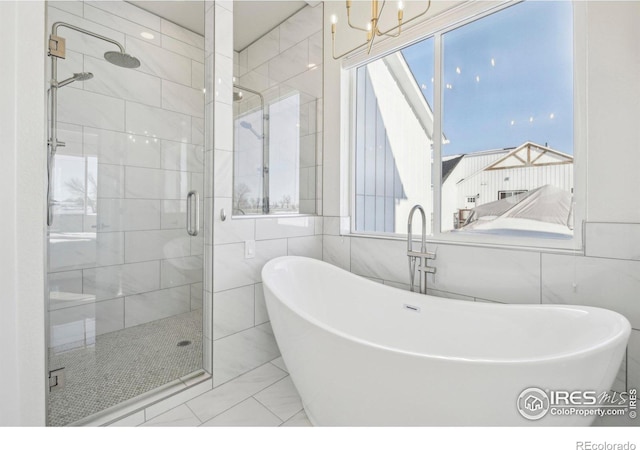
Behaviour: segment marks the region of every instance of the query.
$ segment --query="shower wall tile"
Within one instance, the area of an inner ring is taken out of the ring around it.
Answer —
[[[247,64],[248,70],[252,70],[280,54],[280,45],[279,40],[280,32],[279,28],[276,28],[268,33],[257,41],[251,44],[247,49]],[[227,55],[231,57],[233,55]]]
[[[162,37],[162,47],[167,50],[186,56],[200,63],[204,63],[204,54],[203,49],[194,46],[182,41],[173,38],[167,35],[163,34]]]
[[[193,256],[200,256],[204,255],[204,249],[205,241],[202,231],[198,236],[190,237],[190,248],[191,246],[190,255]],[[203,221],[204,219],[201,215],[200,219]],[[201,226],[200,229],[202,230],[204,227]]]
[[[125,297],[124,312],[125,310],[125,328],[187,312],[190,310],[190,286],[181,286],[176,288],[165,289],[137,295]]]
[[[96,300],[107,299],[140,293],[152,291],[156,290],[160,288],[160,261],[149,261],[149,262],[101,267],[93,269],[87,269],[83,270],[83,293],[95,296]]]
[[[271,79],[280,82],[287,80],[293,77],[308,70],[309,52],[308,54],[309,46],[307,41],[303,41],[284,51],[269,61],[269,75]],[[251,50],[249,54],[251,55]]]
[[[113,199],[98,199],[97,204],[97,214],[92,217],[92,223],[88,226],[88,221],[85,220],[85,231],[106,231],[110,232],[121,231],[150,230],[160,228],[160,200]]]
[[[124,196],[125,170],[123,166],[107,164],[97,164],[97,198],[120,198]]]
[[[202,270],[203,266],[203,260],[202,256],[189,256],[185,257],[161,260],[161,287],[166,288],[202,282],[203,278]]]
[[[205,124],[203,119],[194,117],[193,116],[191,126],[191,142],[196,145],[205,146]],[[211,140],[207,140],[208,143]]]
[[[186,229],[186,200],[163,200],[161,206],[161,229]]]
[[[163,79],[162,84],[162,108],[197,117],[204,118],[204,94],[201,90],[169,81]]]
[[[115,15],[119,16],[157,31],[161,31],[161,18],[140,8],[126,2],[116,1],[84,1],[85,4],[101,9]]]
[[[322,42],[323,34],[321,30],[311,36],[309,40],[309,65],[315,65],[311,67],[320,67],[323,63],[323,40]]]
[[[172,141],[162,141],[161,152],[162,168],[168,170],[185,171],[202,173],[204,170],[204,147],[196,145]]]
[[[301,236],[307,236],[314,235],[315,219],[313,216],[305,216],[301,217],[266,218],[256,221],[256,240],[272,239]]]
[[[50,291],[64,293],[73,293],[77,294],[82,293],[82,269],[48,274],[48,283]]]
[[[53,311],[49,313],[50,329],[50,347],[57,348],[64,346],[71,348],[83,345],[92,345],[97,335],[116,331],[124,327],[123,306],[123,298],[105,301]],[[80,344],[74,346],[74,343]]]
[[[222,338],[254,326],[254,287],[250,285],[235,289],[224,291],[217,294],[213,309],[214,326],[213,331],[213,336],[214,340]]]
[[[172,38],[183,42],[192,46],[198,47],[200,50],[204,50],[205,46],[204,37],[173,23],[165,19],[161,19],[161,32],[166,35]],[[203,6],[203,14],[204,12],[204,4]]]
[[[136,135],[95,128],[84,127],[84,154],[87,156],[93,156],[97,157],[99,163],[104,164],[135,166],[151,168],[160,168],[160,139],[150,139]]]
[[[132,55],[138,55],[141,65],[137,70],[168,80],[183,84],[187,86],[191,84],[191,59],[187,57],[135,38],[128,36],[126,38],[126,50]]]
[[[188,192],[189,182],[189,176],[187,172],[130,167],[126,167],[126,198],[133,198],[160,199],[175,199],[173,200],[186,199]]]
[[[78,235],[72,234],[68,236],[62,235],[58,237],[52,236],[49,247],[50,262],[49,271],[54,272],[76,269],[119,264],[124,263],[124,233],[117,232],[113,233],[85,233]]]
[[[155,76],[149,75],[139,71],[123,69],[108,62],[103,59],[99,59],[88,56],[84,56],[84,71],[93,73],[94,77],[83,85],[86,90],[117,98],[133,101],[152,106],[161,107],[161,80]]]
[[[260,92],[265,92],[274,85],[269,77],[269,64],[267,62],[250,71],[245,71],[243,75],[240,76],[238,85],[249,87],[254,90]]]
[[[205,75],[204,64],[192,60],[192,74],[191,87],[204,91],[205,89]]]
[[[134,231],[125,233],[125,260],[127,263],[174,258],[189,256],[190,249],[189,236],[184,230],[153,230],[149,231]]]
[[[191,117],[185,114],[147,106],[131,102],[126,102],[126,130],[131,133],[171,140],[185,142],[191,142]]]
[[[67,12],[81,17],[83,14],[83,2],[78,0],[73,0],[71,1],[57,1],[53,3],[56,8]]]
[[[204,291],[202,282],[198,283],[190,284],[191,296],[191,310],[201,309],[204,307],[203,298],[203,293]],[[210,315],[209,315],[205,317],[210,317]]]
[[[542,303],[582,305],[606,308],[621,313],[630,321],[633,328],[640,329],[640,304],[637,300],[637,294],[640,290],[640,262],[634,261],[547,254],[542,255]]]
[[[298,12],[279,26],[280,32],[279,39],[280,51],[283,51],[308,38],[316,32],[321,31],[323,20],[322,7],[311,7],[304,8]]]
[[[124,115],[125,111],[123,100],[78,89],[60,89],[58,96],[58,117],[60,121],[91,127],[98,127],[111,130],[120,131],[124,131],[125,119]]]
[[[144,26],[141,24],[127,19],[113,14],[88,4],[84,4],[84,18],[107,27],[132,36],[140,36],[141,33],[145,32],[154,35],[158,34],[155,30]],[[160,38],[147,41],[154,45],[160,46]]]

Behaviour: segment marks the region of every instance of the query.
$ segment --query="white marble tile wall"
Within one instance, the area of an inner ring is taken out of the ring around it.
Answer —
[[[59,150],[60,160],[56,172],[56,199],[60,202],[50,240],[50,262],[52,329],[52,346],[69,346],[78,335],[81,323],[85,329],[91,322],[94,335],[140,324],[203,307],[204,226],[199,237],[190,237],[186,231],[186,195],[190,189],[199,190],[201,197],[201,212],[204,204],[205,157],[204,138],[205,41],[203,37],[126,2],[74,1],[48,3],[49,26],[55,21],[63,21],[102,34],[123,44],[127,52],[140,59],[141,68],[124,70],[102,59],[103,52],[115,49],[113,45],[63,27],[57,33],[66,38],[68,57],[58,62],[59,80],[81,70],[93,73],[93,79],[60,88],[58,112],[62,140],[69,140],[69,145]],[[154,39],[143,39],[141,32],[151,33]]]
[[[278,256],[299,255],[322,259],[322,217],[309,216],[285,217],[232,218],[233,148],[231,95],[232,91],[231,77],[241,72],[247,76],[237,82],[250,88],[273,89],[264,95],[268,98],[275,98],[289,88],[283,85],[270,86],[269,81],[259,87],[253,84],[252,74],[268,74],[269,61],[280,54],[280,41],[278,28],[239,54],[232,51],[232,1],[224,4],[215,2],[215,37],[214,72],[210,78],[215,80],[215,95],[212,99],[214,120],[213,147],[207,146],[207,153],[211,150],[215,169],[213,183],[213,262],[214,273],[212,289],[214,324],[213,332],[214,360],[213,367],[214,385],[218,386],[232,379],[240,380],[246,372],[253,370],[279,355],[270,326],[263,295],[260,271],[267,261]],[[312,135],[322,129],[318,124],[319,116],[315,107],[310,108],[311,98],[307,94],[300,125],[306,135]],[[245,258],[245,246],[248,241],[255,241],[256,254],[254,258]],[[303,43],[308,47],[307,39],[312,33],[305,24],[305,30],[294,44]],[[322,13],[319,5],[312,13],[306,13],[301,16],[321,14],[312,28],[320,30]],[[307,181],[307,191],[315,194],[316,188],[309,189],[309,183],[316,183],[314,178]],[[212,417],[208,413],[201,416],[196,413],[204,422]],[[227,213],[226,221],[220,220],[221,209]],[[252,55],[251,68],[247,67],[248,53]],[[289,21],[289,25],[297,23],[295,14]],[[305,56],[305,71],[309,59]],[[205,61],[205,73],[210,67]],[[308,164],[315,167],[316,160]],[[241,68],[237,67],[240,62],[245,65]],[[281,422],[277,413],[274,418]],[[229,383],[219,387],[223,390]]]

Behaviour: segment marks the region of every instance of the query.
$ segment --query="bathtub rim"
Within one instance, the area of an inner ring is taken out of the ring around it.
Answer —
[[[289,302],[281,300],[274,292],[269,284],[268,273],[278,262],[300,260],[314,264],[325,265],[345,273],[349,276],[357,277],[358,281],[383,290],[397,290],[401,292],[409,292],[398,288],[376,282],[326,262],[312,258],[300,256],[281,256],[269,260],[263,267],[261,271],[263,290],[268,289],[273,296],[277,298],[279,303],[309,324],[349,341],[384,351],[402,354],[407,356],[447,361],[468,362],[499,365],[504,364],[536,364],[566,359],[578,358],[594,352],[607,350],[618,345],[621,340],[627,343],[631,332],[631,325],[627,318],[620,313],[605,308],[564,304],[505,304],[470,302],[478,308],[539,309],[559,310],[564,309],[576,311],[592,312],[609,316],[620,324],[620,329],[606,339],[594,345],[560,353],[554,353],[540,357],[510,358],[464,357],[422,353],[385,345],[374,342],[346,333],[320,321]],[[427,294],[426,297],[455,302],[471,303],[466,300],[450,299]],[[265,299],[268,311],[269,307],[268,297],[265,291]]]

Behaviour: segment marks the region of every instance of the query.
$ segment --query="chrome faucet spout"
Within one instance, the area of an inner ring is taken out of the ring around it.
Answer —
[[[427,273],[435,274],[436,268],[427,266],[427,259],[435,259],[435,253],[428,252],[426,246],[426,215],[424,209],[421,205],[415,205],[410,211],[407,224],[407,252],[409,263],[410,287],[411,291],[415,291],[415,273],[418,272],[420,278],[418,284],[420,293],[427,294]],[[413,235],[412,230],[413,216],[416,210],[420,211],[422,223],[421,247],[419,252],[413,250]]]
[[[413,216],[416,210],[420,211],[422,222],[421,247],[421,252],[426,252],[426,216],[423,207],[420,205],[415,205],[410,211],[408,222],[408,251],[412,251],[412,228]]]

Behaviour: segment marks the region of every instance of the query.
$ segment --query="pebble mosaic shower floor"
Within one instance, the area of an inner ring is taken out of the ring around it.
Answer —
[[[202,368],[202,309],[98,336],[94,345],[58,353],[53,350],[49,352],[49,370],[65,367],[65,388],[50,393],[48,408],[48,426],[64,426],[156,388]],[[191,341],[187,346],[184,341]]]

